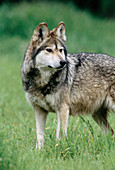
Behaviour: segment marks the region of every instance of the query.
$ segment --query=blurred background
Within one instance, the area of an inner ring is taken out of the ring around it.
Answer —
[[[4,51],[4,55],[9,53],[12,57],[16,52],[15,56],[18,58],[22,57],[24,53],[24,49],[25,49],[32,35],[32,33],[36,26],[41,22],[46,22],[48,25],[50,30],[57,26],[60,21],[64,21],[66,26],[67,42],[67,47],[69,52],[93,52],[108,53],[111,55],[115,55],[115,41],[114,43],[115,37],[115,0],[67,0],[25,0],[0,0],[0,39],[3,41],[0,41],[0,51],[1,55]]]
[[[102,16],[111,17],[115,17],[115,1],[113,0],[52,0],[52,2],[59,2],[59,1],[64,3],[71,2],[72,2],[81,9],[86,9],[90,11],[94,14]],[[23,1],[30,2],[41,2],[39,1],[43,2],[43,0],[2,0],[0,1],[1,5],[3,3],[11,2],[9,3],[18,3]],[[46,1],[50,2],[47,0],[46,0]]]

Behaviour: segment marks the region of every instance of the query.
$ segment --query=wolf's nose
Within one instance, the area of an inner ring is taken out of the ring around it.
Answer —
[[[61,66],[64,66],[66,64],[66,60],[61,60],[60,62]]]

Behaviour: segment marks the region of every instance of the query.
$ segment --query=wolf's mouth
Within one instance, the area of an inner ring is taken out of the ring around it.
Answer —
[[[55,68],[49,65],[48,64],[48,68],[53,69],[62,69],[66,66],[65,65],[57,67],[55,67]]]
[[[48,65],[49,68],[54,68],[52,66]]]
[[[59,67],[55,67],[55,68],[56,69],[60,69],[64,68],[64,67],[66,64],[67,63],[66,60],[61,60],[60,62],[60,66]],[[54,67],[53,67],[49,65],[47,66],[50,68],[54,68]]]

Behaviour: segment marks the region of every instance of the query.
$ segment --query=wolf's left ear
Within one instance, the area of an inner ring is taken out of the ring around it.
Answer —
[[[45,38],[49,36],[49,31],[48,27],[46,23],[42,23],[38,25],[34,31],[33,38],[32,36],[33,41],[36,41],[37,39],[38,43],[42,42]]]
[[[65,26],[64,22],[60,22],[57,27],[52,30],[51,33],[52,34],[55,36],[56,36],[60,39],[65,42],[66,40],[65,30]]]

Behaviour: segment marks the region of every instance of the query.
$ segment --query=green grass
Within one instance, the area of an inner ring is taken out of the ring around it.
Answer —
[[[60,3],[35,3],[32,4],[23,3],[16,5],[4,5],[0,6],[0,170],[14,169],[19,170],[34,170],[39,169],[43,170],[46,169],[50,170],[59,169],[92,170],[96,169],[103,170],[115,170],[115,155],[114,151],[115,145],[114,137],[108,136],[106,137],[102,135],[100,129],[90,117],[82,117],[87,121],[85,122],[79,117],[70,117],[68,131],[68,139],[62,139],[58,143],[55,139],[56,127],[56,114],[49,114],[46,126],[45,137],[45,148],[40,151],[35,151],[36,135],[34,114],[32,109],[26,101],[24,92],[21,81],[20,69],[23,59],[24,52],[34,29],[39,23],[45,21],[51,29],[56,26],[59,22],[63,20],[66,26],[67,42],[67,47],[69,52],[97,52],[106,53],[115,56],[115,35],[114,31],[115,25],[115,20],[103,20],[93,17],[89,13],[80,11],[71,4],[64,5]],[[109,118],[110,123],[115,130],[114,120],[115,122],[115,117],[112,113]]]

